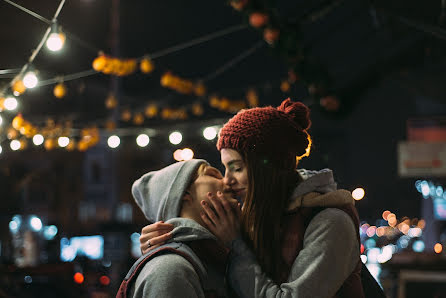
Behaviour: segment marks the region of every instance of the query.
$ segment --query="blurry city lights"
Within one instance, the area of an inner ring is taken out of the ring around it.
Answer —
[[[386,210],[382,213],[382,217],[385,221],[386,220],[388,219],[388,215],[392,213],[388,210]]]
[[[141,134],[137,137],[136,141],[137,145],[141,147],[145,147],[149,144],[150,140],[149,136],[145,134]]]
[[[30,221],[30,225],[33,230],[37,232],[41,230],[42,228],[42,221],[36,216],[31,216]]]
[[[379,238],[380,237],[384,236],[385,232],[385,227],[379,227],[378,229],[377,227],[376,234]]]
[[[407,248],[409,244],[410,238],[410,237],[403,235],[405,236],[401,236],[397,241],[397,245],[401,248]]]
[[[213,127],[208,127],[203,130],[203,135],[205,139],[210,140],[214,140],[217,135],[217,130]]]
[[[12,140],[10,143],[10,148],[14,151],[16,151],[20,149],[21,148],[21,144],[20,141],[16,140]]]
[[[364,243],[364,246],[368,249],[374,248],[376,247],[376,243],[375,239],[371,238],[367,239]]]
[[[58,140],[58,145],[63,148],[64,147],[66,147],[69,143],[70,141],[68,137],[62,136],[63,137],[59,137]]]
[[[194,152],[190,149],[188,148],[184,148],[181,152],[181,156],[182,160],[186,160],[184,161],[191,160],[194,156]]]
[[[174,151],[173,156],[175,160],[180,161],[182,160],[182,149],[178,149]]]
[[[44,140],[44,138],[41,134],[37,134],[33,136],[33,141],[34,145],[38,146],[42,144],[43,144]]]
[[[104,275],[102,276],[101,276],[99,280],[102,285],[106,286],[110,284],[110,278]]]
[[[367,258],[369,263],[378,263],[378,256],[380,255],[381,251],[381,249],[379,248],[372,248],[367,251]]]
[[[83,283],[84,279],[84,277],[82,273],[78,272],[77,271],[74,275],[74,282],[78,283],[79,284]]]
[[[437,186],[436,191],[436,196],[441,197],[443,196],[444,191],[442,186]]]
[[[25,87],[30,89],[36,87],[38,83],[38,79],[36,75],[33,71],[28,71],[23,78],[23,82],[25,86]]]
[[[421,219],[418,221],[418,225],[417,225],[420,229],[424,229],[425,225],[425,220]]]
[[[65,40],[65,34],[61,33],[54,32],[50,34],[46,42],[46,45],[49,50],[54,52],[57,51],[61,50],[64,44]]]
[[[109,147],[112,148],[117,148],[120,144],[120,138],[118,136],[114,135],[113,135],[109,137],[107,141]]]
[[[50,240],[54,239],[54,238],[57,234],[58,230],[56,226],[54,225],[49,225],[51,226],[47,226],[44,228],[43,235],[46,240]]]
[[[379,263],[384,263],[388,261],[392,258],[393,252],[393,250],[392,245],[385,245],[381,250],[381,252],[377,259]]]
[[[28,284],[32,283],[32,277],[28,275],[27,274],[24,278],[24,282]]]
[[[172,132],[169,136],[169,140],[172,144],[176,145],[180,143],[181,143],[182,139],[182,134],[180,132],[176,131],[174,132]]]
[[[0,144],[0,155],[2,152],[2,146]]]
[[[420,237],[422,234],[422,230],[419,228],[410,228],[408,232],[408,236],[412,238]]]
[[[19,224],[15,221],[14,222],[13,220],[9,222],[9,228],[12,233],[16,233],[17,232],[19,228]]]
[[[139,242],[139,240],[140,234],[136,232],[132,233],[130,237],[132,242]]]
[[[10,96],[5,99],[4,104],[5,109],[11,111],[16,109],[18,105],[18,103],[15,97]]]
[[[427,197],[428,196],[430,192],[430,188],[427,181],[426,182],[425,180],[420,183],[421,192],[424,197]]]
[[[412,245],[412,249],[416,252],[423,252],[425,248],[425,243],[421,240],[416,240]]]
[[[434,246],[434,249],[435,253],[439,254],[441,253],[443,249],[442,244],[438,243],[437,242]]]
[[[372,237],[374,236],[376,231],[376,227],[374,226],[372,226],[368,228],[366,232],[367,236]]]
[[[365,192],[363,188],[357,188],[352,192],[352,196],[355,200],[359,200],[363,199],[363,198],[365,194]]]
[[[360,257],[363,264],[367,263],[367,256],[365,255],[361,255]]]

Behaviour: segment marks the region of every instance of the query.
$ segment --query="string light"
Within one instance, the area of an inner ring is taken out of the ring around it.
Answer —
[[[10,143],[10,148],[14,151],[15,151],[19,150],[21,146],[20,141],[16,140],[12,140]]]
[[[33,141],[34,145],[38,146],[42,144],[43,144],[44,140],[44,138],[41,134],[37,134],[33,136]]]
[[[184,161],[191,160],[194,156],[194,152],[189,148],[184,148],[181,152],[181,156],[182,160],[186,160]]]
[[[118,136],[114,135],[113,135],[109,137],[107,141],[109,147],[112,148],[117,148],[120,144],[120,138]]]
[[[68,137],[63,136],[58,138],[58,142],[59,146],[63,148],[67,146],[68,145],[70,141]]]
[[[32,88],[36,87],[38,83],[38,79],[36,75],[33,71],[28,71],[23,78],[23,82],[26,88],[32,89]]]
[[[217,130],[213,127],[208,127],[203,130],[203,135],[205,139],[210,140],[214,140],[217,135]]]
[[[15,97],[11,96],[8,96],[4,101],[4,106],[7,110],[11,111],[16,109],[18,105],[18,103]]]
[[[140,134],[136,139],[136,141],[137,145],[141,147],[145,147],[149,144],[150,140],[149,136],[145,134]]]
[[[176,131],[174,132],[172,132],[169,136],[169,140],[172,144],[176,145],[181,143],[182,139],[182,134],[180,132]]]
[[[363,198],[365,194],[365,192],[363,188],[357,188],[352,192],[352,196],[355,200],[359,200],[363,199]]]
[[[59,51],[62,49],[66,39],[65,34],[60,31],[56,23],[53,23],[51,33],[48,38],[46,42],[46,45],[49,50],[54,52]]]

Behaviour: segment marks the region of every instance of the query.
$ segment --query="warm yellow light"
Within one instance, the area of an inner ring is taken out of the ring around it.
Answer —
[[[385,220],[387,220],[389,214],[390,214],[392,213],[388,210],[384,211],[382,214],[382,218]]]
[[[352,196],[355,200],[359,200],[363,199],[363,198],[365,194],[365,192],[363,188],[357,188],[352,192]]]
[[[439,254],[441,253],[443,249],[442,244],[438,243],[437,242],[434,246],[434,249],[435,253]]]
[[[50,34],[46,42],[46,45],[48,49],[54,52],[58,51],[62,49],[65,41],[65,35],[66,34],[53,32],[53,33]]]
[[[306,149],[306,152],[302,155],[301,156],[297,156],[296,159],[298,161],[302,159],[304,157],[306,157],[310,155],[311,148],[312,144],[312,140],[309,134],[307,133],[306,133],[307,135],[308,145]]]

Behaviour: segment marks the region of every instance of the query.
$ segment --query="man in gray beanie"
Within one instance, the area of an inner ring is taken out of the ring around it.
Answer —
[[[160,170],[147,173],[133,183],[132,190],[133,197],[147,219],[151,222],[165,221],[174,226],[169,242],[153,249],[139,258],[132,267],[122,283],[116,297],[230,297],[224,278],[226,264],[227,250],[217,242],[215,236],[206,229],[200,215],[201,209],[200,202],[204,200],[209,201],[208,193],[224,192],[224,186],[221,173],[217,169],[210,166],[205,160],[194,159],[188,161],[175,163]],[[230,199],[235,209],[237,201]]]

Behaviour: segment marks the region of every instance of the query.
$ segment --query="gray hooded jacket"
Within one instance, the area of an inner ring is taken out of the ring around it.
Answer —
[[[168,242],[179,242],[179,245],[187,245],[192,241],[208,239],[216,239],[213,234],[193,220],[185,218],[179,218],[181,207],[181,200],[197,169],[203,163],[208,163],[204,160],[191,160],[173,164],[158,171],[149,172],[133,183],[132,192],[136,202],[150,222],[154,222],[162,220],[175,226],[172,232],[172,239]],[[193,260],[200,260],[198,266],[204,270],[196,271],[191,263],[180,255],[173,253],[158,254],[147,262],[139,273],[135,282],[130,285],[130,297],[205,297],[205,291],[212,289],[220,297],[226,297],[224,274],[219,274],[213,266],[199,259],[189,247],[185,249],[193,254]]]

